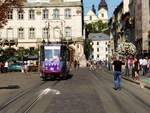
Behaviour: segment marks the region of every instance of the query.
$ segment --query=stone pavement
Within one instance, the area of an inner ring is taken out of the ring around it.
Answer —
[[[10,91],[10,89],[17,90],[22,90],[32,86],[33,85],[34,85],[33,81],[41,81],[40,76],[39,78],[39,74],[35,73],[29,73],[27,74],[19,72],[9,72],[7,73],[0,73],[0,91]]]
[[[124,74],[125,72],[124,70],[122,71],[123,74],[122,75],[123,75],[122,78],[129,81],[132,82],[136,84],[140,85],[141,88],[144,88],[144,87],[148,89],[150,89],[150,75],[147,74],[147,75],[143,76],[140,74],[140,81],[136,80],[131,77],[131,74],[129,78],[127,75]],[[113,71],[112,70],[108,70],[108,68],[105,67],[104,69],[105,69],[105,71],[108,71],[108,72],[113,73]],[[140,73],[141,73],[141,72]]]
[[[38,73],[29,73],[27,74],[19,72],[10,72],[6,73],[0,73],[0,105],[4,102],[6,101],[4,100],[9,100],[9,97],[13,97],[17,95],[16,94],[36,85],[36,84],[41,82],[41,78],[40,78]]]
[[[136,80],[132,79],[134,78],[128,77],[124,75],[123,77],[122,75],[122,78],[129,81],[137,84],[140,85],[141,88],[145,88],[144,87],[148,89],[150,89],[150,76],[140,76],[140,81]]]

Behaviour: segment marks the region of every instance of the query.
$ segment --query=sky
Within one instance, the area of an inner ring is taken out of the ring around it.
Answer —
[[[85,14],[83,15],[86,15],[89,9],[90,10],[92,8],[92,4],[94,4],[97,12],[98,9],[99,8],[97,8],[101,0],[83,0],[84,4],[84,12]],[[122,0],[104,0],[107,2],[108,8],[108,14],[109,18],[112,17],[114,9],[120,4]]]

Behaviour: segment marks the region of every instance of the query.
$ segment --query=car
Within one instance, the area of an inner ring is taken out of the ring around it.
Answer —
[[[8,71],[11,72],[21,72],[22,68],[22,64],[20,63],[13,63],[15,64],[10,64],[8,67]]]

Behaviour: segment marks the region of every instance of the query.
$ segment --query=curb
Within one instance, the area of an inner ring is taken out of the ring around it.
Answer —
[[[123,74],[122,78],[125,80],[129,81],[138,85],[142,85],[140,83],[140,81],[136,81],[127,77],[126,78]],[[146,88],[150,90],[150,85],[146,83],[142,82],[145,84],[142,84],[144,88]],[[107,70],[107,71],[107,72],[112,73],[112,71]],[[104,69],[105,71],[106,71],[106,69]]]
[[[141,85],[140,82],[141,81],[136,81],[127,77],[123,76],[122,77],[122,78],[133,83],[138,84],[136,85]],[[150,85],[149,85],[143,82],[144,83],[143,86],[145,88],[149,89],[150,91]]]

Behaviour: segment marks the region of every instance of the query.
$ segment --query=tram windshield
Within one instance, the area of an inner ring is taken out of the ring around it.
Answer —
[[[55,58],[59,58],[60,54],[60,49],[46,49],[45,52],[45,60],[49,60]]]

